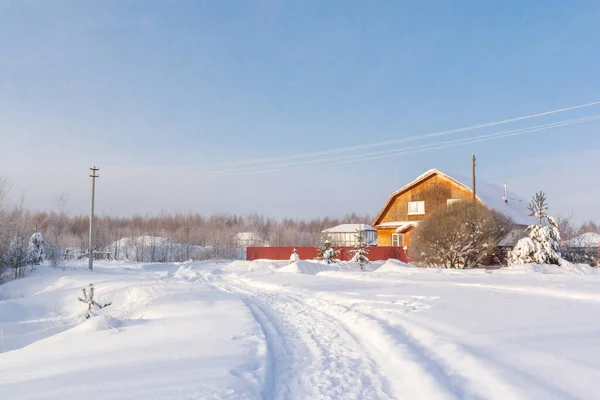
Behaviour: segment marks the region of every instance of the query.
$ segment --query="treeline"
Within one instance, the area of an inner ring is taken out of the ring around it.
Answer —
[[[322,230],[343,223],[371,223],[371,216],[352,213],[342,218],[323,217],[306,219],[276,219],[253,213],[247,215],[217,214],[206,216],[192,212],[186,213],[151,215],[138,215],[124,218],[108,216],[98,216],[95,220],[96,234],[95,249],[111,259],[125,258],[135,261],[183,261],[187,259],[232,258],[243,256],[239,249],[250,244],[260,245],[264,243],[273,246],[317,246],[322,240]],[[48,212],[27,210],[23,206],[5,207],[0,212],[0,257],[4,257],[15,244],[26,247],[30,237],[36,232],[42,233],[45,243],[45,257],[55,265],[60,265],[66,257],[87,256],[88,243],[89,215],[70,215],[67,210],[67,202],[60,198],[56,210]],[[248,231],[253,235],[238,235]],[[15,242],[15,237],[22,238]],[[248,244],[248,236],[252,242]]]

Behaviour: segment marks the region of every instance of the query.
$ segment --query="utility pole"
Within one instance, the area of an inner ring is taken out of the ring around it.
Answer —
[[[91,197],[90,213],[89,236],[89,247],[88,251],[89,257],[89,270],[93,272],[94,248],[95,242],[94,227],[94,211],[95,189],[95,179],[99,177],[98,172],[99,168],[95,166],[90,167],[90,175],[88,175],[92,178]]]
[[[476,203],[476,172],[475,174],[476,166],[476,157],[474,153],[472,156],[472,184],[473,202],[474,206]]]

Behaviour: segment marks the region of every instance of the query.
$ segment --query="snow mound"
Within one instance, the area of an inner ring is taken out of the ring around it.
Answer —
[[[586,264],[574,264],[561,260],[561,266],[553,265],[528,264],[516,265],[500,269],[494,272],[496,274],[505,274],[509,275],[514,274],[516,275],[521,274],[533,274],[556,275],[600,275],[600,271],[596,268],[590,266]]]
[[[420,269],[413,265],[405,263],[399,260],[393,259],[389,259],[380,267],[373,272],[382,273],[412,273],[416,272]]]
[[[353,262],[346,262],[327,264],[322,264],[315,262],[302,260],[295,262],[278,269],[277,272],[315,275],[321,272],[332,271],[360,271],[360,264]]]
[[[256,260],[252,261],[235,261],[227,265],[222,268],[223,271],[232,272],[272,272],[276,270],[283,265],[287,265],[288,261],[278,261],[280,262],[269,260]]]
[[[73,331],[86,333],[88,332],[107,331],[105,330],[117,329],[123,326],[123,322],[121,320],[105,315],[97,315],[87,320],[73,329]]]
[[[200,276],[200,274],[190,266],[188,265],[183,265],[179,267],[179,268],[174,274],[175,278],[184,280],[189,281],[197,281]]]

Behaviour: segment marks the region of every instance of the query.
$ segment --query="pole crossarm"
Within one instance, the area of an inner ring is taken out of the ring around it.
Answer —
[[[89,232],[89,244],[88,248],[89,264],[89,270],[93,271],[94,250],[95,246],[94,218],[95,187],[95,182],[96,178],[99,178],[99,168],[95,166],[90,167],[90,175],[88,175],[92,178],[91,195],[90,211]]]

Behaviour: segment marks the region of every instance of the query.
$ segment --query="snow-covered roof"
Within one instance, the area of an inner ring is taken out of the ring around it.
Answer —
[[[535,222],[529,215],[529,211],[527,208],[528,202],[519,196],[514,194],[509,191],[507,202],[504,198],[504,189],[503,185],[498,185],[478,179],[476,179],[476,186],[477,198],[488,208],[504,214],[512,218],[516,224],[528,226]],[[382,216],[389,203],[397,196],[429,177],[435,175],[442,176],[457,183],[466,189],[472,191],[470,185],[463,182],[470,182],[472,180],[458,176],[454,178],[436,169],[431,169],[424,173],[408,184],[390,195],[385,205],[374,221],[378,221]],[[385,226],[386,222],[375,226]]]
[[[515,246],[519,239],[520,239],[525,236],[525,228],[515,228],[517,229],[512,229],[498,244],[499,247],[502,247]]]
[[[405,233],[409,228],[413,228],[417,226],[418,225],[418,221],[413,221],[415,222],[409,222],[401,225],[394,231],[397,233]]]
[[[510,187],[508,187],[507,196],[505,200],[505,192],[503,184],[499,185],[482,180],[476,178],[476,193],[479,200],[490,209],[497,211],[513,219],[514,222],[519,225],[530,225],[536,222],[529,214],[528,205],[528,201],[510,191]],[[471,178],[462,177],[459,175],[455,175],[456,179],[448,177],[460,183],[471,191],[471,187],[463,182],[471,182]]]
[[[342,224],[337,226],[323,230],[322,233],[354,233],[359,230],[366,231],[376,231],[370,225],[364,224]]]
[[[421,221],[389,221],[391,222],[386,222],[376,225],[376,227],[400,227],[412,224],[417,225]]]
[[[567,242],[569,246],[576,247],[600,247],[600,233],[592,232],[587,232],[575,237]]]

